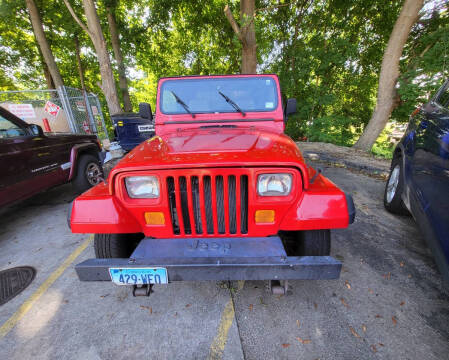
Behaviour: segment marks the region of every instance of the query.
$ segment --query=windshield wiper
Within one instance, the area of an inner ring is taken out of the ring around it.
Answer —
[[[239,112],[243,115],[241,116],[246,116],[245,112],[231,99],[226,95],[224,94],[220,91],[217,92],[226,100],[227,104],[228,103],[232,106]]]
[[[185,110],[188,113],[193,117],[191,118],[195,118],[195,114],[191,112],[188,106],[172,91],[170,91],[175,98],[177,103],[179,103]]]

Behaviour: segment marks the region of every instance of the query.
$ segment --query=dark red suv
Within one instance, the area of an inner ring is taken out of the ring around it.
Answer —
[[[40,126],[26,123],[5,109],[0,106],[0,208],[13,202],[24,199],[48,188],[71,181],[78,192],[83,192],[101,181],[103,174],[100,158],[101,146],[96,136],[92,135],[58,134],[44,134]]]

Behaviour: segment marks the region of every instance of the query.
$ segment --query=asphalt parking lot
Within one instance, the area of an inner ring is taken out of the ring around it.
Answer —
[[[275,296],[268,292],[264,282],[249,282],[218,283],[213,282],[179,283],[156,286],[152,296],[134,298],[128,288],[105,283],[79,283],[73,268],[75,263],[94,256],[90,235],[70,234],[66,221],[67,207],[74,196],[69,185],[54,189],[4,211],[0,217],[0,269],[29,264],[37,269],[36,278],[26,290],[0,308],[0,359],[207,359],[445,359],[449,353],[449,290],[444,285],[431,255],[412,218],[393,216],[384,210],[382,200],[384,181],[355,173],[343,168],[333,168],[321,164],[325,175],[354,196],[358,212],[355,223],[347,230],[333,231],[332,255],[344,263],[339,281],[292,281],[288,296]]]

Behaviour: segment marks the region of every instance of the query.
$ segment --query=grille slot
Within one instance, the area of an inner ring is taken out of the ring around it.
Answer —
[[[248,232],[248,177],[247,175],[244,175],[240,176],[240,207],[241,229],[241,233],[243,234],[247,234]]]
[[[189,213],[188,204],[188,198],[187,189],[186,178],[185,176],[181,176],[180,178],[179,176],[179,187],[181,203],[182,215],[184,226],[184,230],[185,234],[191,234],[192,232]]]
[[[248,175],[229,175],[225,177],[221,175],[205,175],[201,177],[197,176],[170,176],[166,178],[168,197],[173,232],[176,236],[183,234],[188,235],[239,234],[248,234]]]
[[[191,187],[192,195],[193,211],[195,226],[195,230],[197,234],[202,234],[203,232],[202,227],[201,212],[199,194],[199,181],[197,176],[193,176],[192,178],[191,176]]]
[[[224,206],[224,202],[223,200],[224,196],[223,181],[223,177],[221,176],[217,176],[216,179],[216,197],[217,211],[218,229],[218,233],[220,234],[224,234],[225,232],[225,227]]]
[[[232,175],[228,177],[228,192],[229,220],[229,232],[234,235],[237,231],[236,218],[236,176]]]
[[[173,230],[174,234],[180,234],[179,218],[176,209],[176,196],[175,191],[174,178],[172,177],[168,177],[167,180],[168,202],[169,201],[170,212]]]
[[[203,179],[205,206],[206,218],[207,234],[214,234],[214,226],[213,213],[212,202],[211,181],[211,177],[206,175]]]

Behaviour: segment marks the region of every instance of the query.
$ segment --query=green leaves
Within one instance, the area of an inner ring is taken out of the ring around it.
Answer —
[[[312,140],[332,142],[343,145],[353,144],[370,118],[375,105],[378,78],[382,56],[403,1],[347,0],[314,1],[310,0],[283,1],[257,0],[256,5],[255,24],[257,36],[259,72],[278,72],[285,98],[294,97],[298,100],[298,114],[290,118],[286,130],[294,139],[305,136]],[[114,5],[122,49],[129,72],[131,98],[135,109],[139,101],[149,101],[154,108],[157,82],[158,77],[172,75],[238,73],[240,68],[241,45],[228,23],[223,11],[225,4],[229,5],[235,17],[239,18],[239,2],[224,0],[150,0],[97,0],[96,4],[104,32],[107,37],[106,6]],[[449,17],[446,3],[437,0],[418,22],[408,40],[401,63],[401,75],[398,86],[399,104],[392,116],[393,120],[404,123],[417,104],[426,100],[429,94],[439,86],[443,77],[449,75]],[[0,0],[0,89],[41,88],[45,86],[42,67],[23,0]],[[74,51],[73,36],[76,32],[80,40],[88,90],[101,94],[98,87],[99,69],[91,42],[73,21],[62,2],[36,0],[41,11],[46,33],[65,83],[70,86],[79,87]],[[79,15],[83,16],[80,0],[69,0]],[[378,146],[379,152],[389,152],[389,145]]]

